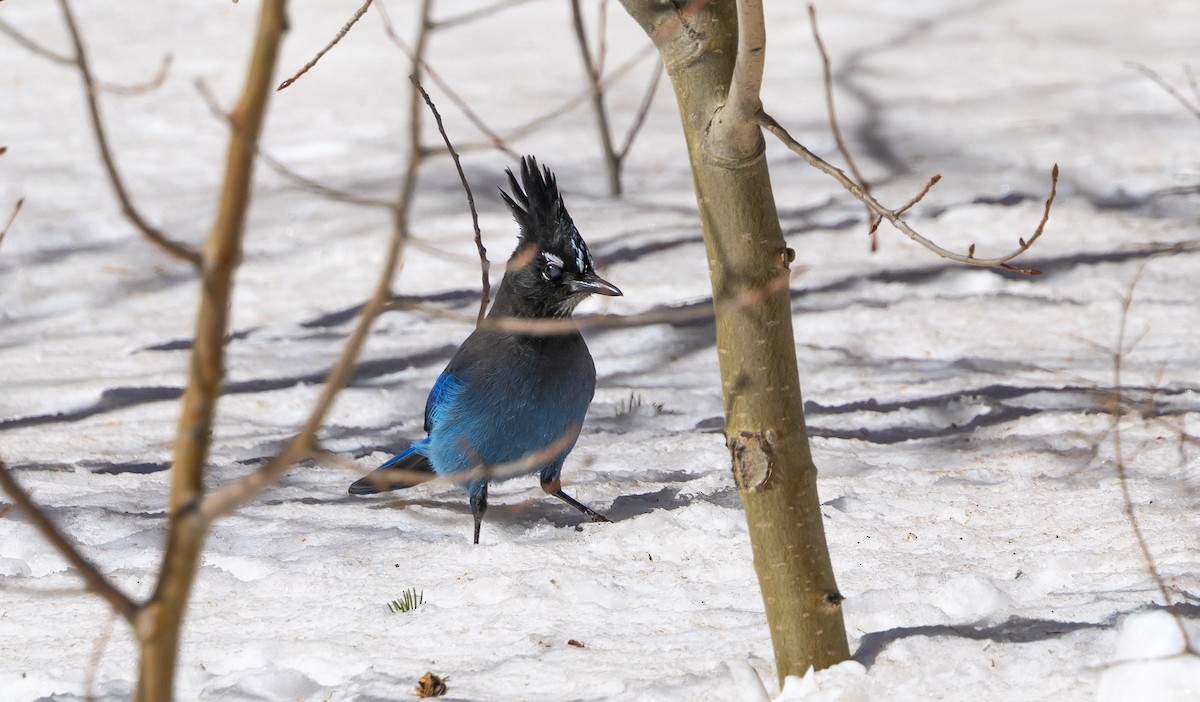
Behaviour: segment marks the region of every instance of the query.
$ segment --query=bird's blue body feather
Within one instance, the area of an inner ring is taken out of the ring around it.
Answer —
[[[477,331],[469,337],[431,392],[427,416],[431,427],[425,452],[435,473],[445,476],[482,467],[492,473],[492,481],[523,474],[540,473],[543,484],[557,479],[566,456],[573,447],[594,392],[596,370],[579,333],[552,337],[522,337],[494,331]],[[483,480],[470,480],[467,490],[477,492]],[[512,465],[524,460],[525,466]],[[461,379],[448,383],[446,378]]]
[[[463,343],[433,386],[426,401],[424,427],[428,435],[382,465],[378,470],[394,469],[450,477],[462,475],[476,519],[476,543],[489,482],[538,472],[543,488],[599,521],[604,519],[562,492],[558,479],[565,459],[573,448],[594,393],[596,376],[593,361],[582,336],[572,328],[552,333],[520,333],[485,327],[474,331]],[[489,319],[565,319],[588,294],[621,295],[618,289],[596,276],[589,251],[567,213],[552,174],[528,158],[522,162],[522,184],[509,172],[512,195],[502,193],[521,227],[521,238],[488,315]],[[373,474],[351,485],[351,494],[364,494],[409,486],[413,481],[390,482]]]

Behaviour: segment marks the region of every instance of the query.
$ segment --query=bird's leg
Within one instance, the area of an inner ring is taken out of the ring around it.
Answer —
[[[481,525],[483,516],[487,508],[487,497],[488,485],[485,481],[477,490],[472,490],[470,494],[470,505],[474,520],[474,544],[478,546],[479,542]]]
[[[552,480],[542,482],[542,488],[547,494],[552,495],[560,499],[572,507],[586,515],[594,522],[612,522],[608,518],[576,500],[564,492],[561,487],[561,481],[557,478]]]

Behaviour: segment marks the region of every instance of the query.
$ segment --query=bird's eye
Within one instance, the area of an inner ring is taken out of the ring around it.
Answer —
[[[555,282],[561,278],[562,274],[562,267],[553,263],[547,263],[544,273],[545,276],[548,281]]]

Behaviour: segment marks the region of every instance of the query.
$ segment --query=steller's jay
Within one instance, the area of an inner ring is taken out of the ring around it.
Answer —
[[[573,326],[567,331],[509,331],[486,324],[469,335],[435,383],[425,405],[424,426],[427,436],[349,487],[350,494],[361,495],[408,487],[436,475],[464,477],[474,521],[474,544],[478,544],[490,478],[500,480],[519,474],[539,473],[542,488],[597,521],[609,520],[564,493],[559,478],[565,458],[573,447],[594,393],[596,376],[593,360],[581,334]],[[521,161],[521,182],[507,169],[511,195],[500,191],[520,228],[519,241],[496,293],[487,319],[516,318],[520,320],[568,319],[577,305],[591,293],[620,297],[622,291],[596,275],[590,252],[568,213],[551,171],[528,156]]]

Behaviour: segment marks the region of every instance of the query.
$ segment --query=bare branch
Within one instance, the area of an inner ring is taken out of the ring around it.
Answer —
[[[431,23],[431,29],[442,29],[471,22],[501,11],[524,4],[530,0],[500,0],[489,5],[477,9],[464,12],[458,15]]]
[[[341,40],[367,11],[374,0],[366,0],[343,26],[330,42],[325,45],[317,54],[292,76],[281,83],[275,90],[280,91],[288,87],[315,66],[319,60]]]
[[[93,130],[109,180],[126,219],[149,240],[174,257],[187,261],[198,269],[204,264],[200,251],[188,245],[171,240],[165,233],[145,220],[132,202],[121,177],[110,149],[96,97],[97,87],[90,68],[86,52],[68,0],[58,0],[74,47],[76,64],[85,87],[85,97]]]
[[[1121,418],[1124,411],[1124,396],[1122,374],[1124,357],[1137,341],[1127,347],[1126,338],[1129,312],[1133,302],[1135,290],[1149,261],[1147,260],[1138,269],[1128,287],[1122,301],[1117,340],[1113,355],[1114,400],[1112,406],[1112,427],[1111,432],[1116,470],[1122,496],[1123,508],[1146,566],[1168,612],[1173,616],[1180,631],[1187,652],[1197,655],[1197,649],[1170,594],[1168,587],[1158,568],[1136,514],[1129,486],[1128,468],[1125,463],[1122,445]]]
[[[27,50],[48,60],[61,65],[72,66],[78,65],[73,57],[60,54],[37,43],[23,34],[5,21],[0,18],[0,32],[8,36],[18,44]]]
[[[505,139],[492,130],[458,93],[425,61],[423,56],[419,56],[396,32],[382,1],[379,6],[381,18],[383,22],[385,33],[394,44],[413,62],[426,72],[433,81],[472,124],[490,140],[489,146],[497,149],[518,160],[520,155],[507,146]]]
[[[839,169],[825,161],[795,140],[777,121],[765,112],[760,112],[758,118],[759,123],[812,165],[833,178],[878,216],[888,221],[899,231],[939,256],[957,262],[979,267],[995,268],[1027,275],[1038,275],[1042,272],[1035,269],[1014,267],[1008,263],[1028,250],[1041,236],[1047,223],[1056,192],[1059,170],[1056,163],[1052,170],[1051,188],[1041,220],[1030,239],[1018,238],[1018,248],[1000,257],[985,259],[974,258],[973,249],[966,255],[956,253],[939,246],[913,229],[901,217],[899,211],[886,208]]]
[[[1185,64],[1184,71],[1193,94],[1193,96],[1197,103],[1200,104],[1200,85],[1190,65]]]
[[[300,174],[271,156],[256,141],[254,145],[258,157],[268,166],[284,177],[304,188],[329,199],[356,205],[386,209],[392,209],[396,206],[393,201],[363,197],[350,192],[334,188]],[[195,82],[195,86],[212,113],[227,124],[230,128],[238,128],[231,116],[220,107],[216,98],[203,80],[198,78]]]
[[[624,161],[630,150],[647,117],[652,104],[663,73],[663,66],[661,58],[655,63],[655,68],[650,81],[622,146],[618,155],[618,161]]]
[[[1196,95],[1196,104],[1191,103],[1187,98],[1155,71],[1144,65],[1139,63],[1130,62],[1128,65],[1144,75],[1156,84],[1183,106],[1189,112],[1198,119],[1200,119],[1200,92],[1197,88],[1194,76],[1188,68],[1187,73],[1189,83]]]
[[[472,191],[461,165],[459,155],[455,150],[446,131],[440,114],[426,91],[414,74],[411,79],[414,84],[433,114],[438,129],[453,160],[462,185],[465,191],[474,229],[474,240],[480,259],[482,286],[480,305],[477,320],[477,325],[482,322],[485,317],[490,297],[490,282],[489,277],[490,263],[487,257],[486,249],[482,241],[481,231]]]
[[[164,84],[172,64],[173,58],[170,54],[166,54],[161,61],[158,72],[151,78],[141,83],[135,84],[127,84],[100,83],[99,86],[102,91],[112,94],[128,96],[144,94],[158,89]]]
[[[90,560],[83,556],[74,542],[56,526],[13,477],[7,465],[0,460],[0,486],[26,515],[32,524],[55,549],[79,574],[84,580],[88,590],[104,598],[115,612],[131,623],[140,607],[122,591],[109,581]]]
[[[941,174],[934,174],[918,194],[911,199],[904,205],[895,211],[897,216],[901,215],[920,202],[941,179]],[[884,219],[880,216],[874,216],[869,207],[868,214],[874,217],[869,230],[871,234],[875,233]],[[1024,243],[1023,238],[1018,241]]]
[[[918,194],[911,199],[904,205],[896,210],[896,215],[901,215],[919,203],[941,179],[941,174],[934,174]]]
[[[568,113],[589,99],[591,95],[591,88],[589,87],[556,107],[508,131],[506,135],[498,138],[503,142],[509,142],[525,136],[557,118]],[[656,51],[654,45],[646,45],[612,72],[601,84],[606,87],[611,85],[626,74],[644,58]],[[495,141],[461,144],[457,147],[460,153],[486,148],[495,148]]]
[[[94,84],[98,90],[114,94],[133,95],[145,93],[156,89],[164,83],[169,71],[172,60],[172,55],[165,55],[155,76],[141,84],[126,85],[109,83],[97,80]],[[54,63],[75,68],[79,65],[77,60],[73,57],[60,54],[37,43],[30,39],[0,18],[0,32],[8,36],[25,49]]]
[[[765,64],[766,34],[761,0],[737,0],[738,26],[738,47],[726,107],[733,110],[731,120],[740,123],[752,123],[762,107],[760,96]]]
[[[870,193],[870,186],[859,170],[845,143],[837,117],[833,91],[833,83],[830,59],[819,30],[815,7],[811,2],[808,6],[812,35],[822,61],[823,75],[828,118],[838,151],[846,162],[847,167],[854,179],[866,193]]]
[[[828,119],[836,146],[852,176],[865,193],[871,194],[871,186],[859,170],[856,162],[845,143],[837,116],[833,90],[833,79],[830,59],[819,30],[815,6],[809,3],[808,10],[813,38],[822,61],[824,87]],[[876,251],[878,247],[877,229],[881,219],[874,217],[869,207],[867,207],[867,219],[872,222],[868,231],[871,238],[870,247],[871,251]]]
[[[596,79],[600,80],[603,75],[607,53],[607,22],[608,0],[600,0],[598,7],[597,35],[597,53],[595,63]]]
[[[593,60],[582,15],[580,0],[571,0],[570,4],[572,16],[573,28],[584,66],[586,78],[590,87],[590,96],[604,157],[610,196],[620,196],[622,188],[620,178],[620,155],[614,148],[608,115],[604,100],[604,92],[598,63]]]

